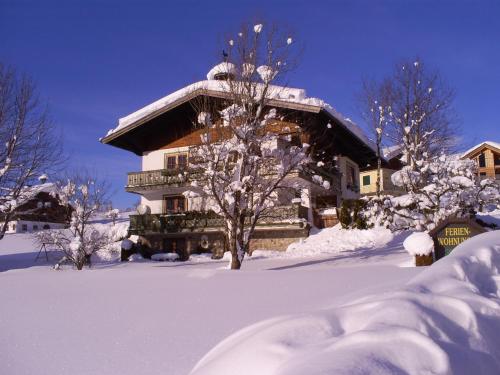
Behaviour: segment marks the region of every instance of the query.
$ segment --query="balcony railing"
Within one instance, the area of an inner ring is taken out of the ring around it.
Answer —
[[[161,185],[180,186],[188,184],[194,180],[200,180],[203,176],[203,170],[192,168],[187,168],[185,169],[163,169],[128,173],[127,184],[126,188],[151,187]]]
[[[175,187],[182,186],[189,186],[192,181],[200,181],[205,179],[204,170],[200,168],[185,168],[181,169],[163,169],[128,173],[126,189],[132,191],[138,188],[152,188],[158,186],[171,186]],[[340,174],[334,174],[312,164],[307,166],[304,170],[292,172],[291,177],[295,172],[300,177],[311,181],[313,174],[320,175],[330,182],[331,190],[340,191],[341,187],[340,180],[341,182]],[[276,172],[275,170],[269,172],[269,176]]]
[[[149,233],[171,233],[201,230],[205,228],[223,228],[224,224],[223,218],[212,211],[207,212],[190,211],[177,214],[157,214],[135,215],[130,215],[130,225],[129,230],[130,234],[142,235]],[[272,211],[260,220],[259,225],[266,225],[270,226],[288,224],[295,224],[304,226],[307,219],[308,212],[306,207],[296,205],[291,206],[281,206],[273,208]]]

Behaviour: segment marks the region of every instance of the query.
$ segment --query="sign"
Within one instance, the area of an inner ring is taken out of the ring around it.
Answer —
[[[471,237],[481,233],[485,232],[484,228],[482,227],[473,220],[469,219],[447,219],[429,233],[434,240],[434,258],[437,260],[451,253],[454,248]]]

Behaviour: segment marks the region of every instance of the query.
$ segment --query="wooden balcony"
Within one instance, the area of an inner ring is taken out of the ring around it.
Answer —
[[[199,180],[203,178],[203,171],[199,169],[189,168],[184,169],[171,169],[173,170],[163,169],[128,173],[127,180],[126,191],[132,191],[152,189],[163,186],[170,186],[174,187],[183,186],[188,186],[193,180]]]
[[[161,214],[131,215],[129,231],[130,235],[161,234],[202,231],[206,229],[222,230],[224,223],[222,217],[216,214],[212,211],[207,212],[187,211],[187,212],[175,214]],[[262,218],[258,226],[296,225],[300,228],[307,226],[307,208],[299,205],[292,206],[283,206],[275,207],[269,214]]]
[[[144,190],[149,190],[164,187],[177,187],[190,186],[191,182],[196,181],[202,181],[205,177],[203,168],[185,168],[181,169],[162,169],[128,173],[127,180],[126,191],[133,192]],[[330,182],[332,191],[341,191],[341,178],[340,174],[334,174],[316,166],[314,164],[310,164],[303,170],[290,173],[290,177],[296,176],[308,180],[312,180],[312,176],[317,173]],[[268,173],[271,177],[276,171],[272,170]]]

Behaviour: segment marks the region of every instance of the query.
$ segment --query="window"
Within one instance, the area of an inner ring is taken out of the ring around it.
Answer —
[[[187,155],[178,155],[177,161],[178,167],[179,169],[183,169],[187,167]]]
[[[50,229],[50,225],[49,224],[46,224],[44,225],[43,226],[44,231],[46,229]]]
[[[370,175],[366,175],[364,176],[363,177],[363,186],[366,186],[371,184],[370,179]]]
[[[22,231],[25,232],[29,229],[28,228],[27,224],[22,224]]]
[[[186,168],[188,165],[188,158],[187,154],[183,153],[185,154],[166,154],[165,157],[165,168],[169,170],[182,169]]]
[[[298,147],[302,146],[300,135],[301,134],[294,133],[296,134],[292,134],[291,138],[290,143],[292,146],[298,146]]]
[[[168,214],[185,212],[184,211],[186,210],[185,199],[183,196],[166,196],[163,198],[164,202],[163,206],[164,208],[164,213]]]
[[[351,164],[346,164],[346,178],[347,186],[349,187],[353,187],[356,185],[356,181],[355,170],[354,166],[350,165]]]
[[[16,229],[16,224],[12,224],[12,230],[15,231]]]
[[[479,167],[485,167],[486,165],[485,161],[485,157],[484,153],[481,153],[478,158]]]
[[[237,151],[230,151],[228,157],[228,163],[236,163],[238,158],[238,154]]]
[[[494,165],[496,166],[500,166],[500,154],[495,154],[494,157]]]
[[[38,225],[33,225],[33,230],[36,231],[38,230]]]
[[[166,168],[170,170],[175,169],[176,169],[176,157],[174,156],[168,156],[167,159],[167,164]]]

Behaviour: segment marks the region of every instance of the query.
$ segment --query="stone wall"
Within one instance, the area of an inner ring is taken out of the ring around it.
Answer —
[[[207,252],[213,253],[215,257],[222,257],[224,250],[224,241],[222,232],[195,232],[183,233],[161,234],[148,234],[144,236],[150,248],[149,252],[152,254],[160,252],[172,252],[172,241],[176,242],[175,247],[186,255]],[[259,250],[264,250],[285,251],[290,244],[308,237],[309,228],[284,228],[282,229],[267,229],[257,230],[250,244],[250,251]]]

